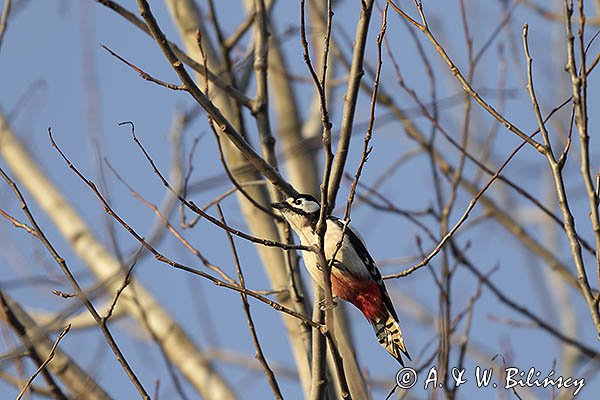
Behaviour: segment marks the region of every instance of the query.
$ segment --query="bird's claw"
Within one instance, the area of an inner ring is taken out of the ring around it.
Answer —
[[[324,299],[318,302],[319,309],[322,311],[326,311],[329,309],[334,309],[338,304],[337,297],[333,296],[335,297],[332,297],[332,302],[331,306],[327,307],[327,299]]]

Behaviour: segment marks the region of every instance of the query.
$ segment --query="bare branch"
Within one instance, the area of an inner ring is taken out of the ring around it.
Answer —
[[[4,172],[0,167],[0,175],[9,185],[18,199],[22,209],[30,223],[34,232],[34,236],[40,240],[47,249],[61,269],[72,286],[79,300],[84,304],[98,325],[115,356],[125,372],[141,396],[146,399],[150,399],[144,388],[124,356],[113,337],[106,324],[102,319],[91,302],[84,293],[68,267],[65,259],[60,256],[48,240],[31,213],[20,191],[14,182]]]
[[[358,23],[357,23],[352,62],[350,67],[348,87],[344,99],[344,108],[342,114],[340,137],[337,148],[335,163],[332,168],[331,179],[327,197],[329,202],[328,206],[331,211],[335,205],[335,201],[336,197],[344,171],[350,141],[361,80],[364,74],[363,67],[363,62],[366,49],[366,42],[374,0],[365,0],[361,2],[361,11]]]
[[[265,357],[256,332],[250,310],[250,306],[247,299],[247,295],[243,293],[241,295],[243,308],[245,313],[248,325],[256,351],[256,357],[263,368],[266,377],[276,399],[283,399],[277,380]],[[233,255],[234,261],[238,275],[239,285],[243,288],[245,288],[244,276],[241,267],[239,258],[232,235],[228,232],[226,232],[229,244]],[[217,202],[217,208],[221,220],[223,224],[227,224],[219,204]]]
[[[34,373],[27,381],[17,396],[15,400],[20,400],[33,382],[39,373],[43,371],[46,367],[54,358],[56,349],[62,338],[68,333],[70,329],[70,325],[67,325],[63,330],[58,336],[53,345],[47,357],[44,361]]]
[[[281,191],[289,196],[297,195],[296,190],[280,176],[280,174],[267,163],[264,159],[260,157],[213,103],[198,87],[187,72],[184,66],[174,52],[154,17],[146,0],[138,0],[138,4],[140,8],[140,12],[155,40],[162,50],[170,64],[178,75],[186,89],[190,94],[207,112],[216,124],[219,130],[224,133],[246,158],[252,164]]]

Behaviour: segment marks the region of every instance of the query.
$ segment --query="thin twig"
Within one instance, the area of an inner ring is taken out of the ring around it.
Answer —
[[[498,177],[501,172],[518,152],[527,142],[525,140],[514,150],[488,181],[471,200],[461,217],[436,246],[421,262],[399,273],[391,275],[384,276],[383,279],[399,278],[400,277],[406,276],[428,264],[435,255],[437,255],[444,246],[467,219],[471,211],[475,206],[481,197]]]
[[[215,285],[224,287],[253,297],[277,310],[292,316],[313,327],[319,329],[320,325],[299,313],[285,307],[280,304],[269,299],[250,290],[242,288],[237,285],[226,282],[204,272],[176,262],[166,257],[146,241],[118,215],[106,201],[93,182],[86,178],[65,155],[52,137],[51,130],[49,130],[52,144],[72,171],[91,189],[98,198],[104,207],[106,212],[114,218],[142,245],[153,254],[158,261],[169,265],[173,267],[205,278],[213,282]],[[217,219],[218,225],[227,231],[235,235],[245,238],[245,234],[241,235],[239,231],[223,224]],[[265,241],[266,244],[272,241]],[[258,239],[260,242],[264,239]]]
[[[331,270],[325,256],[323,243],[326,230],[326,220],[328,213],[328,206],[327,188],[329,183],[331,167],[333,162],[333,155],[331,147],[331,123],[329,117],[325,86],[328,50],[330,39],[332,13],[330,0],[327,1],[327,22],[322,62],[323,66],[322,81],[318,76],[310,57],[310,53],[306,36],[305,0],[300,0],[300,36],[304,61],[308,68],[318,94],[321,114],[322,132],[322,144],[325,157],[322,182],[320,187],[321,195],[321,208],[316,230],[318,237],[317,250],[317,256],[323,272],[322,282],[316,282],[321,288],[316,287],[314,291],[313,312],[313,318],[322,323],[323,319],[328,330],[334,330],[332,312],[334,305],[331,286]],[[310,400],[317,400],[323,398],[327,386],[326,353],[326,345],[325,338],[318,332],[313,331],[312,340],[312,371]],[[325,303],[323,308],[326,312],[321,311],[321,303]]]
[[[133,69],[139,74],[142,79],[152,82],[169,89],[176,90],[180,90],[185,91],[186,87],[182,85],[176,85],[165,82],[155,78],[138,67],[132,63],[131,63],[113,51],[105,45],[101,44],[102,49],[103,48],[113,56],[121,61]]]
[[[472,273],[480,279],[487,288],[495,295],[498,300],[520,314],[525,316],[537,324],[541,328],[556,338],[577,348],[581,353],[590,358],[597,359],[600,357],[600,353],[593,348],[582,343],[576,338],[568,337],[556,329],[555,324],[548,323],[543,320],[525,307],[515,302],[512,297],[503,293],[482,273],[479,270],[462,252],[457,249],[455,245],[451,242],[450,247],[455,257]]]
[[[501,123],[503,124],[505,128],[515,134],[542,154],[545,154],[547,150],[545,146],[533,139],[513,124],[500,114],[475,91],[469,82],[465,78],[450,57],[439,43],[433,34],[429,29],[422,7],[422,2],[417,2],[417,9],[421,18],[421,23],[414,24],[414,19],[409,21],[425,34],[443,60],[448,66],[451,72],[456,78],[462,86],[466,93],[468,93],[480,106]],[[391,0],[387,1],[392,7],[396,11],[405,18],[410,18]]]
[[[162,339],[152,327],[149,321],[148,310],[143,307],[139,300],[139,296],[135,286],[131,286],[131,300],[135,305],[140,315],[140,318],[146,330],[152,339],[156,344],[163,359],[166,364],[167,370],[180,399],[185,400],[189,400],[182,385],[172,362],[168,357],[165,346],[165,342],[169,335],[172,328],[172,326]]]
[[[334,251],[329,261],[329,268],[331,268],[337,254],[341,248],[346,230],[347,230],[351,220],[350,216],[356,190],[358,184],[364,167],[372,150],[370,143],[375,121],[375,116],[376,100],[379,86],[382,63],[382,55],[381,46],[384,39],[387,26],[387,15],[388,5],[386,4],[382,14],[382,22],[380,30],[376,40],[377,46],[377,64],[376,73],[373,85],[372,97],[370,107],[369,122],[364,139],[361,158],[352,182],[347,200],[343,221],[344,225]]]
[[[419,99],[414,91],[408,87],[400,74],[399,69],[392,55],[388,48],[388,53],[391,58],[397,73],[399,83],[417,103],[422,111],[423,115],[432,122],[435,126],[443,135],[449,143],[467,157],[471,161],[482,171],[491,176],[496,173],[459,144],[445,128],[440,124],[439,120],[429,113],[426,106]],[[562,219],[544,205],[535,197],[513,181],[501,173],[496,179],[506,184],[532,203],[541,211],[549,217],[564,231],[566,231]],[[571,102],[572,96],[562,102],[551,111],[543,120],[545,124],[553,116],[564,107]],[[434,157],[438,159],[437,163],[441,169],[453,173],[454,169],[445,161],[441,159],[440,153],[435,153]],[[577,238],[581,244],[590,254],[594,254],[594,248],[589,244],[585,238],[578,236]],[[534,137],[541,131],[539,127],[529,136]],[[469,185],[468,181],[461,179],[461,183],[464,187]],[[427,144],[427,148],[432,149],[431,144]],[[419,139],[419,143],[423,142]]]
[[[118,124],[121,125],[129,124],[131,127],[131,133],[134,141],[143,153],[145,157],[152,167],[154,172],[159,178],[165,187],[172,191],[173,194],[176,195],[180,202],[193,211],[217,226],[230,232],[235,235],[243,238],[255,243],[270,247],[279,247],[286,250],[292,249],[301,250],[311,250],[310,248],[300,245],[292,245],[271,240],[258,238],[249,234],[245,233],[222,224],[218,219],[208,214],[193,203],[189,201],[173,190],[171,185],[157,167],[153,160],[150,156],[141,142],[137,137],[135,133],[135,127],[132,122],[129,121]],[[54,147],[58,150],[62,157],[68,164],[71,169],[73,169],[72,165],[55,143],[50,130],[48,130]],[[87,179],[78,173],[82,179],[87,182]]]
[[[31,358],[39,365],[42,366],[44,361],[36,349],[35,345],[35,341],[33,341],[27,331],[27,329],[13,310],[3,292],[0,290],[0,314],[4,319],[20,338]],[[58,385],[50,372],[43,368],[40,368],[38,373],[41,372],[50,389],[52,396],[60,400],[66,400],[67,398]]]
[[[247,295],[241,293],[242,304],[256,352],[255,356],[263,368],[266,377],[276,399],[283,399],[279,386],[273,371],[270,367],[265,357],[261,347],[250,310],[250,306],[248,302]],[[245,288],[245,282],[239,258],[233,237],[228,231],[226,233],[232,253],[238,276],[238,279],[240,287]],[[220,205],[217,202],[216,206],[221,220],[223,224],[227,224]]]
[[[280,190],[289,196],[297,196],[297,191],[286,181],[281,176],[281,175],[262,158],[255,151],[246,140],[236,129],[214,104],[198,87],[186,70],[183,64],[173,50],[159,26],[146,0],[137,0],[141,16],[145,21],[156,42],[160,47],[170,64],[177,74],[190,95],[202,106],[210,116],[221,132],[227,136],[249,162],[268,179]]]
[[[332,168],[331,179],[328,193],[329,209],[333,209],[340,184],[343,174],[349,147],[358,97],[362,76],[364,75],[363,66],[363,62],[366,49],[366,44],[374,0],[361,0],[361,11],[356,29],[356,36],[354,42],[353,56],[348,78],[349,80],[347,90],[344,97],[344,106],[342,114],[340,133],[340,137],[336,151],[336,155],[335,162]]]
[[[127,287],[131,282],[131,278],[134,267],[135,267],[144,247],[140,247],[140,248],[134,257],[132,262],[126,274],[122,284],[116,292],[114,297],[103,319],[106,322],[113,314],[115,308],[119,299],[122,293]]]
[[[218,87],[234,98],[242,105],[249,108],[251,107],[251,101],[246,95],[236,88],[226,82],[205,66],[195,61],[177,46],[168,40],[168,45],[172,48],[174,53],[187,65],[194,70],[202,74],[206,74],[213,83]],[[134,14],[112,0],[94,0],[112,10],[119,15],[147,34],[153,36],[147,25]]]
[[[235,32],[228,38],[224,42],[224,46],[228,49],[232,49],[240,40],[253,24],[256,12],[250,12],[247,17],[245,21],[244,21],[237,27]]]
[[[132,188],[120,175],[112,166],[109,162],[108,165],[119,181],[123,183],[127,187],[131,194],[154,212],[166,227],[179,242],[180,242],[193,254],[208,268],[220,275],[222,279],[230,283],[235,283],[221,268],[211,263],[208,259],[176,230],[165,216],[161,214],[161,213],[156,206],[148,201]]]
[[[581,244],[578,238],[573,215],[570,208],[561,165],[557,162],[552,151],[552,146],[545,128],[534,89],[531,65],[532,61],[529,51],[527,37],[527,26],[525,25],[523,32],[523,45],[528,64],[528,84],[531,101],[547,152],[544,153],[553,176],[558,199],[559,207],[563,215],[564,227],[578,275],[578,281],[581,292],[587,304],[598,335],[600,335],[600,314],[597,301],[592,293],[583,258]],[[582,175],[589,190],[589,157],[586,162],[586,152],[584,148],[587,144],[587,131],[583,119],[587,119],[586,112],[582,110],[582,102],[580,80],[577,76],[574,56],[573,37],[571,29],[571,20],[572,8],[569,8],[568,0],[564,0],[568,58],[567,68],[571,73],[573,85],[573,100],[576,110],[576,124],[580,133],[582,145]],[[597,252],[600,252],[600,226],[594,216],[598,217],[597,202],[593,202],[594,193],[590,199],[590,205],[596,209],[596,213],[592,212],[592,220],[595,232]],[[600,282],[600,268],[597,275]],[[600,259],[596,259],[599,266]]]
[[[69,323],[58,336],[53,345],[47,357],[43,363],[39,367],[35,372],[27,381],[17,396],[15,400],[20,400],[39,373],[43,371],[46,367],[52,360],[54,357],[56,349],[58,345],[64,336],[69,332],[71,326]]]
[[[99,314],[87,296],[83,291],[67,265],[65,259],[60,256],[46,237],[37,223],[29,209],[20,191],[15,183],[6,174],[0,167],[0,175],[9,185],[19,200],[22,209],[30,223],[33,230],[33,235],[40,240],[47,249],[61,269],[72,286],[78,298],[86,307],[98,325],[117,360],[143,399],[150,399],[143,386],[133,371],[117,344],[108,327]]]
[[[283,221],[283,218],[279,215],[275,214],[272,210],[257,202],[244,188],[238,181],[229,167],[225,158],[223,148],[220,137],[215,130],[215,137],[217,145],[219,152],[219,157],[223,167],[229,179],[236,189],[250,202],[257,208],[263,212],[269,215],[278,221]]]

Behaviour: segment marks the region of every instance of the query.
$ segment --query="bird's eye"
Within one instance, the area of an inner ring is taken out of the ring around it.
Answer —
[[[296,199],[294,202],[294,204],[299,205],[303,204],[302,203],[302,199]]]

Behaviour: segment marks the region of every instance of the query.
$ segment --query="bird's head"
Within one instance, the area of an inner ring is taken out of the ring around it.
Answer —
[[[319,218],[320,210],[320,204],[318,200],[312,196],[307,194],[301,194],[296,197],[288,197],[285,201],[271,204],[273,208],[280,210],[283,216],[290,224],[294,230],[299,231],[308,226],[314,225]]]

